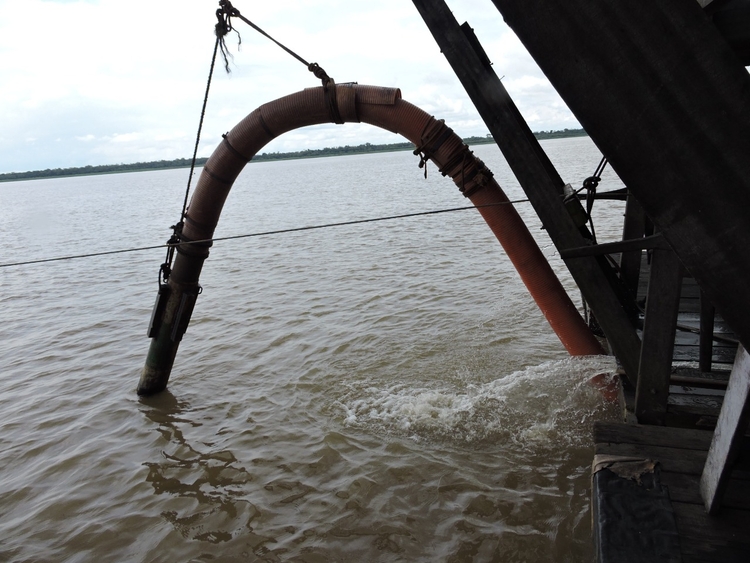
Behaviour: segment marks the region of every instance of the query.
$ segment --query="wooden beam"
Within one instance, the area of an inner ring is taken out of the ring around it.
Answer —
[[[682,269],[678,257],[670,250],[653,250],[644,325],[640,361],[636,389],[635,413],[640,424],[654,424],[663,425],[665,421],[669,392],[669,385],[682,278]]]
[[[612,254],[637,250],[660,248],[659,249],[669,250],[669,247],[659,234],[655,234],[648,237],[644,237],[628,240],[584,246],[584,247],[561,250],[560,254],[563,259]]]
[[[591,197],[596,200],[609,200],[626,201],[628,197],[627,187],[603,192],[595,192]],[[586,200],[590,197],[588,193],[578,193],[574,196],[581,201]]]
[[[700,296],[700,314],[699,347],[699,369],[704,372],[710,372],[712,367],[713,341],[713,336],[715,316],[715,308],[708,298],[705,293],[701,291]]]
[[[646,217],[641,206],[632,194],[629,194],[626,204],[623,231],[623,240],[629,240],[644,237],[646,232]],[[624,284],[630,292],[632,299],[637,300],[638,287],[643,253],[639,250],[628,252],[622,252],[620,259],[620,274]],[[637,322],[637,315],[632,319],[633,323]]]
[[[562,198],[564,183],[534,136],[501,82],[483,55],[475,50],[476,42],[468,25],[459,26],[443,0],[412,0],[482,117],[558,250],[583,246],[591,242],[584,235],[587,231],[576,226],[566,209]],[[627,292],[624,288],[618,286],[619,280],[604,257],[587,257],[566,261],[566,265],[590,306],[627,374],[633,378],[637,370],[640,347],[640,340],[626,312],[629,306]]]
[[[711,437],[710,431],[680,428],[670,428],[654,426],[642,426],[604,421],[597,421],[594,425],[594,443],[624,443],[648,446],[656,446],[695,450],[705,452],[710,447]],[[653,455],[649,453],[644,455]]]
[[[622,0],[493,0],[504,18],[637,200],[744,345],[750,347],[750,292],[746,291],[750,272],[750,106],[750,75],[695,1],[657,0],[638,3],[638,10]]]
[[[701,494],[709,514],[717,513],[744,435],[747,429],[750,416],[750,356],[741,344],[738,349],[721,409],[700,483]]]

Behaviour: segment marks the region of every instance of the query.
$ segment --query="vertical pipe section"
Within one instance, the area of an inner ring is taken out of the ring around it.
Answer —
[[[161,317],[153,320],[153,335],[137,390],[139,395],[150,395],[165,389],[168,381],[180,342],[187,328],[195,304],[200,291],[198,280],[205,257],[182,255],[183,259],[176,261],[165,292],[166,304],[161,310],[154,312]]]
[[[449,175],[464,194],[476,205],[507,253],[533,297],[570,355],[590,355],[603,353],[601,346],[586,325],[523,222],[487,168],[449,127],[420,109],[402,100],[398,89],[348,84],[336,86],[336,101],[339,115],[347,122],[365,122],[401,134],[417,146],[417,152],[434,161],[444,175]],[[263,105],[247,116],[228,134],[206,163],[187,211],[182,237],[169,283],[167,303],[158,309],[158,318],[153,321],[153,337],[137,393],[144,395],[156,393],[166,388],[180,341],[186,329],[200,288],[198,281],[204,260],[208,257],[210,242],[189,243],[193,241],[209,241],[212,237],[225,200],[234,181],[246,163],[270,140],[287,131],[305,126],[333,121],[325,90],[319,87],[305,90]]]

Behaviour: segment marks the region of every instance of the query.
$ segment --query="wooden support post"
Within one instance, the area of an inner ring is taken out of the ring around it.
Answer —
[[[741,345],[739,345],[726,392],[701,479],[700,486],[701,493],[708,514],[715,514],[719,509],[722,497],[728,483],[732,468],[750,419],[750,356]]]
[[[713,336],[715,315],[715,308],[703,291],[700,291],[700,325],[699,348],[699,369],[703,372],[710,372],[712,368],[713,340]]]
[[[628,194],[628,198],[626,204],[624,225],[623,228],[623,240],[631,240],[644,237],[646,228],[646,218],[642,208],[635,198],[632,194]],[[639,251],[623,252],[620,258],[620,274],[624,284],[629,291],[633,299],[637,301],[638,286],[643,252]],[[636,324],[637,318],[631,319]]]
[[[459,26],[443,0],[412,0],[486,124],[558,250],[581,247],[592,243],[573,221],[564,204],[562,196],[564,183],[531,131],[484,55],[476,47],[477,41],[468,25]],[[634,378],[637,371],[640,352],[640,340],[626,310],[629,306],[627,293],[603,256],[587,256],[566,260],[566,265],[590,306],[627,374]]]
[[[636,390],[635,413],[640,423],[663,425],[665,421],[677,318],[679,306],[682,275],[681,264],[675,253],[670,250],[657,250],[653,251],[649,283],[639,368]]]

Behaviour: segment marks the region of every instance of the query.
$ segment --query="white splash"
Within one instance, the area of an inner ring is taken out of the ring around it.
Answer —
[[[351,388],[338,404],[344,411],[343,423],[348,426],[365,428],[372,432],[402,435],[418,440],[453,440],[468,444],[488,441],[514,444],[525,448],[531,444],[570,445],[581,443],[588,439],[591,420],[617,410],[616,406],[607,404],[594,386],[588,381],[597,374],[614,372],[615,365],[612,357],[595,357],[573,358],[548,362],[509,374],[484,384],[466,384],[464,388],[414,388],[402,383],[385,387],[369,386],[363,389]]]

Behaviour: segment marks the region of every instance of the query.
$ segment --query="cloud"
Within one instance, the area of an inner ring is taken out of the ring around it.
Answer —
[[[100,0],[94,1],[0,0],[0,118],[4,127],[0,143],[0,172],[186,157],[192,155],[213,47],[216,3],[205,0]],[[235,0],[236,8],[307,61],[320,63],[335,80],[401,87],[404,98],[445,120],[461,135],[485,134],[486,128],[411,2],[382,0],[378,3],[324,0],[311,4],[288,0],[258,3]],[[243,40],[239,50],[235,33],[226,39],[234,58],[230,64],[233,73],[227,76],[218,60],[211,87],[199,153],[207,156],[225,133],[257,105],[319,83],[303,65],[240,21],[234,20]],[[497,71],[533,126],[546,129],[573,126],[574,120],[491,3],[480,7],[472,0],[456,0],[450,3],[460,23],[466,18],[475,29]],[[263,150],[295,150],[333,145],[391,142],[398,140],[393,134],[370,127],[325,125],[284,135]],[[33,28],[25,25],[30,13],[35,15]]]

